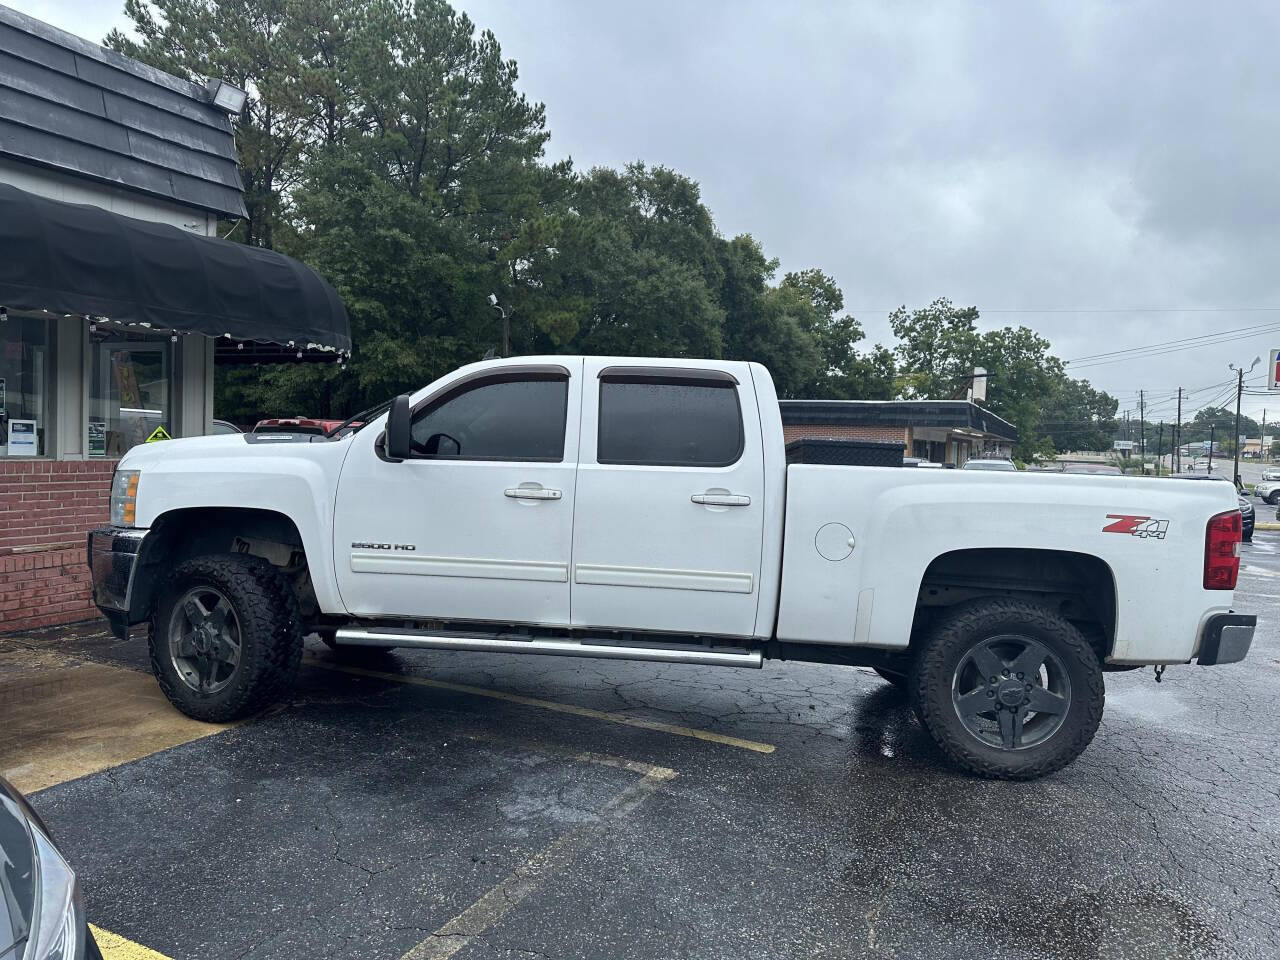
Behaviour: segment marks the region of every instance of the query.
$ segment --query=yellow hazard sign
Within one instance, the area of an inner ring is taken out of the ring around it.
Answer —
[[[157,442],[172,439],[162,425],[160,425],[148,436],[145,442],[148,443]]]

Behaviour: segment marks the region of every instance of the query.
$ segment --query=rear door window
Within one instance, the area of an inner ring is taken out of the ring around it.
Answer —
[[[736,386],[729,381],[602,379],[600,385],[598,463],[611,464],[699,467],[724,467],[737,462],[744,448],[743,424]]]

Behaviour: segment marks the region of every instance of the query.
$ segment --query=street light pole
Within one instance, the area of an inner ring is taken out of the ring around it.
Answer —
[[[499,312],[503,322],[502,343],[502,358],[508,358],[510,354],[509,338],[510,340],[510,329],[509,314],[504,308],[499,305],[496,295],[491,293],[488,299],[490,306]]]
[[[1235,419],[1234,450],[1234,465],[1233,482],[1239,489],[1242,485],[1239,472],[1241,403],[1243,387],[1243,378],[1246,373],[1251,371],[1262,361],[1258,355],[1248,369],[1238,368],[1233,364],[1229,364],[1229,368],[1237,372],[1237,398]]]

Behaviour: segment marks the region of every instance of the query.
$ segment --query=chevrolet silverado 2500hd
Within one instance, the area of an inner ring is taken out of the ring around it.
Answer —
[[[226,721],[260,709],[283,689],[298,668],[304,634],[314,631],[338,650],[403,647],[544,654],[754,667],[767,658],[868,666],[907,691],[924,726],[955,763],[987,777],[1029,778],[1061,768],[1088,746],[1102,717],[1104,670],[1146,664],[1224,664],[1246,657],[1256,618],[1232,612],[1242,522],[1232,487],[1142,478],[787,464],[777,398],[769,373],[757,363],[556,356],[471,364],[329,436],[238,435],[181,440],[133,448],[112,479],[111,527],[92,532],[88,548],[96,602],[119,634],[147,620],[152,669],[178,709],[198,719]]]

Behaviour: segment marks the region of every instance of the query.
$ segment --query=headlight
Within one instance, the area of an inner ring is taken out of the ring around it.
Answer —
[[[85,925],[83,903],[75,873],[45,834],[32,822],[31,831],[36,852],[37,891],[31,936],[25,955],[26,960],[82,960],[84,949],[82,935]]]
[[[110,504],[110,522],[112,526],[133,527],[136,519],[136,499],[140,476],[140,470],[117,470],[112,481]]]

